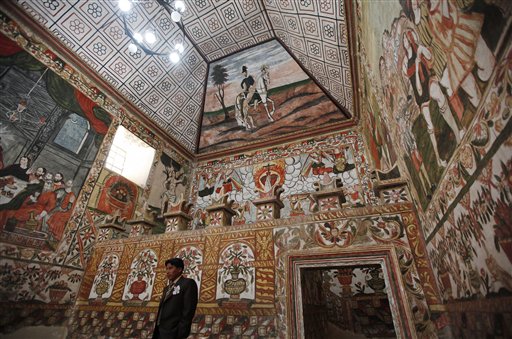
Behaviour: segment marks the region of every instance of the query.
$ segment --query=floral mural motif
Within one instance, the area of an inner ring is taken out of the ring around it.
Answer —
[[[117,270],[119,266],[119,259],[118,255],[114,254],[107,254],[103,259],[98,267],[98,269],[92,286],[89,295],[89,299],[107,299],[111,296],[115,282],[117,274]]]
[[[378,265],[373,267],[344,267],[333,270],[326,271],[327,279],[329,283],[329,288],[334,294],[347,296],[365,294],[386,293],[385,288],[385,283],[383,276],[382,268]]]
[[[512,149],[512,140],[510,137],[487,166],[483,168],[478,178],[471,187],[462,197],[459,203],[459,207],[451,212],[449,217],[433,238],[428,247],[433,266],[436,272],[446,300],[505,294],[512,293],[512,277],[510,273],[512,268],[512,251],[511,247],[512,239],[512,185],[511,181],[512,163],[510,156]]]
[[[347,247],[353,244],[362,244],[369,241],[376,243],[388,242],[400,245],[404,245],[402,238],[404,235],[404,229],[403,225],[397,218],[391,217],[374,217],[360,220],[355,219],[347,220],[330,221],[316,224],[316,228],[314,232],[315,242],[320,246],[329,248],[334,246]]]
[[[337,222],[327,222],[320,224],[315,234],[316,241],[322,246],[329,247],[336,246],[345,247],[349,246],[352,242],[356,234],[357,230],[357,225],[353,222],[349,221],[347,222],[339,221]]]
[[[201,281],[202,271],[201,266],[203,262],[203,255],[202,251],[198,248],[194,246],[187,246],[177,251],[176,257],[180,258],[184,261],[185,269],[183,273],[187,277],[195,280],[197,284],[198,288],[198,293],[200,293],[201,287]]]
[[[4,300],[8,300],[12,302],[29,300],[41,303],[64,304],[69,304],[76,296],[76,291],[82,279],[80,271],[70,270],[63,271],[58,268],[42,264],[28,263],[18,262],[10,260],[4,260],[0,268],[0,294]]]
[[[157,257],[154,251],[150,249],[145,249],[136,256],[131,265],[131,271],[126,282],[123,294],[122,300],[125,301],[141,302],[142,301],[146,302],[150,300],[156,273],[157,261]]]
[[[382,191],[381,194],[382,199],[385,204],[392,204],[404,202],[408,202],[411,200],[410,199],[407,188],[403,187],[402,188],[392,189],[387,189]]]
[[[217,274],[217,300],[227,297],[231,300],[248,299],[253,301],[255,294],[255,280],[254,255],[252,250],[246,243],[238,243],[227,246],[222,252],[219,259],[219,263],[220,267]]]

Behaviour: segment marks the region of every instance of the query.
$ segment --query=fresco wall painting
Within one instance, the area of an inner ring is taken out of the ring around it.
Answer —
[[[0,254],[3,263],[1,292],[11,307],[3,308],[2,317],[2,331],[11,331],[24,324],[61,326],[71,315],[70,307],[74,302],[91,249],[98,236],[95,224],[104,219],[105,213],[87,207],[112,142],[116,127],[122,121],[124,126],[157,149],[162,149],[163,143],[155,134],[129,116],[124,111],[88,82],[85,77],[58,57],[43,44],[27,39],[31,34],[20,31],[20,27],[0,13],[2,37],[1,69],[3,78],[12,74],[23,80],[2,86],[2,90],[9,91],[19,89],[19,93],[31,94],[24,108],[16,94],[1,96],[8,108],[0,118],[4,121],[1,133],[3,154],[2,166],[6,167],[21,160],[23,146],[29,158],[36,161],[26,167],[34,167],[32,188],[48,186],[47,195],[59,193],[59,233],[45,233],[37,229],[38,234],[50,234],[55,240],[42,245],[37,241],[26,242],[27,232],[21,234],[24,243],[3,239],[0,245]],[[63,189],[51,190],[62,183],[59,177],[50,184],[50,176],[47,182],[40,172],[43,167],[53,174],[61,173],[64,178]],[[70,133],[69,126],[72,122],[83,129],[89,127],[89,136],[84,137],[83,133]],[[29,218],[21,221],[19,225],[34,224],[28,212]],[[172,151],[171,155],[184,164],[183,157]],[[11,193],[14,188],[13,182],[4,183]],[[143,190],[142,196],[146,200],[150,190]],[[96,302],[99,295],[94,291],[90,294]],[[11,197],[1,196],[5,200],[15,200],[14,192]],[[26,203],[30,203],[31,195],[26,195]],[[76,178],[66,187],[67,179]],[[56,210],[52,221],[58,220]],[[110,119],[114,119],[109,129],[108,124]],[[35,127],[39,128],[40,133],[35,134]],[[65,149],[70,145],[74,145],[74,149]],[[23,129],[15,128],[22,123]],[[44,109],[34,111],[37,106]],[[4,129],[10,125],[10,132]],[[30,135],[34,140],[28,143]],[[2,225],[2,235],[6,231]],[[45,219],[50,220],[51,214]],[[66,157],[62,154],[72,154]],[[3,213],[12,211],[6,209]]]
[[[401,2],[393,22],[363,25],[375,18],[377,7],[367,2],[359,2],[359,15],[363,20],[359,29],[363,54],[368,74],[379,73],[380,83],[372,81],[372,90],[380,96],[383,117],[390,123],[394,143],[404,156],[398,160],[414,184],[414,194],[421,207],[419,215],[435,277],[431,283],[440,286],[442,303],[447,303],[455,334],[467,333],[468,325],[483,336],[498,333],[504,334],[501,322],[510,312],[506,310],[509,302],[512,262],[507,253],[511,231],[507,231],[510,193],[506,178],[511,160],[510,139],[510,78],[511,50],[508,29],[512,20],[510,16],[511,4],[502,2],[457,1]],[[489,320],[476,329],[466,317],[476,317]],[[496,309],[482,307],[468,300],[478,299],[483,306],[491,297]],[[382,35],[381,45],[369,38],[370,34]],[[466,305],[468,312],[461,312],[456,305]],[[448,136],[440,140],[439,135]]]
[[[34,324],[59,324],[71,314],[67,311],[76,298],[76,292],[81,282],[83,253],[91,244],[84,236],[75,253],[71,250],[73,241],[78,245],[74,234],[77,230],[67,222],[73,220],[72,211],[76,211],[83,202],[84,194],[78,195],[80,188],[94,178],[85,179],[107,129],[110,119],[107,113],[94,102],[62,80],[64,64],[49,51],[37,49],[42,46],[32,45],[31,52],[40,58],[44,55],[45,63],[40,63],[10,39],[17,36],[17,43],[25,47],[29,43],[6,18],[2,16],[2,51],[1,55],[2,81],[6,81],[2,87],[2,165],[2,225],[0,251],[3,263],[1,291],[4,296],[3,300],[11,305],[33,304],[31,311],[7,308],[8,313],[2,312],[3,326],[12,328],[21,324],[17,319],[32,315]],[[44,309],[46,304],[53,304],[52,308]],[[75,128],[70,128],[70,123],[75,123]],[[68,260],[67,266],[61,266]]]
[[[489,297],[503,295],[510,295],[512,291],[512,250],[511,245],[512,231],[510,219],[512,207],[512,190],[510,182],[510,175],[512,171],[512,139],[510,136],[487,165],[481,169],[476,181],[464,190],[460,196],[457,208],[453,209],[432,238],[428,246],[434,269],[437,273],[439,282],[444,292],[443,296],[444,300],[463,299],[470,299],[476,297]]]
[[[212,63],[209,68],[209,78],[206,91],[199,149],[200,153],[243,145],[248,142],[256,142],[264,139],[303,131],[311,127],[316,127],[346,120],[346,116],[305,73],[278,41],[274,40],[259,45]],[[266,55],[263,61],[261,55]]]
[[[0,105],[5,113],[0,116],[1,124],[1,169],[0,222],[2,229],[0,237],[4,242],[47,250],[54,250],[62,239],[66,224],[72,212],[78,192],[91,165],[85,165],[93,160],[111,119],[106,112],[68,84],[2,34],[4,52],[0,61],[2,65],[2,93]],[[98,112],[99,118],[93,113]]]
[[[120,260],[118,255],[111,253],[107,253],[100,263],[98,267],[98,272],[94,279],[93,285],[90,291],[89,295],[89,299],[95,300],[101,303],[105,297],[106,300],[112,295],[112,292],[116,278]]]
[[[361,101],[361,107],[362,110],[361,119],[362,130],[370,131],[363,134],[367,144],[368,153],[376,171],[376,176],[379,183],[391,184],[403,180],[398,165],[398,157],[391,138],[391,125],[386,114],[382,110],[383,104],[381,95],[376,94],[377,89],[371,85],[378,83],[370,67],[364,51],[364,46],[359,45],[362,50],[360,67],[361,71],[362,97],[366,99]]]
[[[505,326],[501,326],[502,321],[510,312],[511,278],[512,262],[509,247],[512,232],[510,227],[511,193],[509,178],[512,151],[511,146],[512,124],[510,118],[511,79],[510,66],[512,62],[511,45],[503,55],[503,58],[498,62],[480,110],[468,130],[468,135],[463,141],[439,186],[439,194],[435,195],[425,215],[431,222],[425,224],[429,256],[437,276],[437,280],[443,291],[443,300],[449,304],[461,302],[467,305],[468,314],[456,308],[451,317],[455,325],[454,331],[459,334],[465,331],[464,317],[475,316],[490,320],[477,331],[483,335],[498,333],[506,334]],[[484,303],[492,298],[495,306],[484,308],[468,300],[477,299]]]
[[[329,265],[333,266],[336,261],[344,260],[344,254],[350,262],[359,262],[374,249],[378,252],[378,245],[391,245],[392,261],[396,260],[392,267],[388,261],[387,267],[395,272],[395,278],[399,273],[399,280],[392,283],[401,286],[400,278],[404,280],[406,296],[401,296],[407,310],[401,311],[410,315],[400,315],[405,323],[405,327],[395,326],[395,330],[404,329],[411,331],[410,326],[415,327],[418,337],[427,337],[434,334],[435,329],[430,317],[426,295],[432,293],[432,288],[425,284],[421,285],[419,276],[414,263],[414,253],[409,247],[405,232],[405,225],[412,221],[406,221],[409,217],[402,218],[401,216],[384,215],[378,218],[366,217],[328,220],[324,222],[312,222],[294,227],[274,228],[274,238],[277,264],[276,271],[277,279],[278,325],[281,333],[292,333],[299,328],[300,319],[293,314],[296,309],[293,304],[297,302],[294,296],[294,288],[286,282],[294,282],[291,266],[294,258],[304,258],[304,250],[310,255],[318,255],[318,260],[312,259],[307,264],[318,266],[326,265],[327,257],[331,256],[336,258]],[[325,232],[322,226],[325,222],[333,225],[330,232]],[[414,325],[406,323],[408,321],[414,322]],[[296,262],[300,267],[300,259]]]
[[[163,261],[176,255],[182,256],[189,264],[191,277],[200,283],[201,294],[193,326],[193,335],[230,338],[237,336],[273,336],[288,337],[286,310],[292,309],[288,303],[292,279],[286,279],[288,257],[306,251],[324,256],[347,254],[346,260],[354,262],[349,253],[357,252],[363,256],[368,256],[373,251],[380,251],[384,248],[392,254],[396,283],[401,285],[403,279],[406,294],[402,296],[406,302],[404,312],[410,313],[411,325],[421,338],[432,334],[433,328],[427,304],[431,302],[428,296],[432,291],[415,268],[416,250],[411,250],[404,228],[416,226],[411,212],[403,204],[390,208],[378,207],[372,212],[380,217],[363,216],[370,211],[364,208],[305,216],[299,224],[291,219],[225,227],[209,227],[203,230],[178,231],[155,236],[151,239],[131,238],[101,243],[97,245],[86,271],[77,301],[77,309],[71,322],[72,336],[78,336],[82,333],[93,333],[97,335],[151,337],[159,299],[166,283]],[[157,258],[153,291],[144,302],[134,302],[133,297],[118,306],[125,296],[128,282],[132,280],[133,263],[145,254],[150,258]],[[99,303],[90,297],[98,279],[104,272],[100,263],[105,262],[105,257],[112,254],[118,255],[120,259],[119,268],[112,295]],[[371,289],[380,293],[386,291],[368,271],[370,279],[362,278]],[[353,281],[355,290],[364,293],[362,281]],[[415,244],[414,249],[420,249],[421,245]],[[241,286],[245,287],[243,291],[237,289]]]
[[[380,6],[360,1],[358,13],[361,20],[360,33],[366,65],[380,81],[372,82],[375,92],[379,94],[383,116],[381,120],[389,123],[390,134],[401,137],[393,141],[405,155],[402,159],[415,186],[421,206],[425,209],[457,147],[468,130],[469,125],[474,118],[496,64],[496,56],[499,52],[499,36],[504,33],[508,21],[507,12],[496,5],[470,1],[466,2],[443,1],[437,2],[400,2],[401,8],[397,0],[395,6],[395,20],[385,23],[375,17],[382,17]],[[382,37],[380,42],[369,39],[370,34]],[[367,105],[375,111],[380,109],[368,101]],[[370,40],[368,46],[363,42]]]
[[[228,338],[234,335],[265,336],[275,336],[275,330],[273,302],[274,292],[272,238],[270,229],[252,230],[240,227],[236,229],[224,228],[220,234],[218,228],[196,231],[184,231],[161,235],[157,235],[154,239],[141,241],[138,237],[98,244],[86,270],[77,301],[78,308],[71,321],[71,336],[79,336],[83,333],[93,333],[97,335],[123,336],[147,338],[151,336],[159,300],[166,283],[164,261],[174,256],[182,257],[187,263],[187,275],[197,281],[201,291],[197,314],[194,320],[193,333],[203,336],[211,335]],[[120,260],[116,279],[110,279],[114,284],[111,296],[103,295],[101,302],[90,297],[97,288],[97,280],[105,274],[104,265],[106,258],[113,255],[119,256]],[[234,292],[238,287],[225,281],[240,281],[252,273],[253,279],[247,281],[247,287],[236,296]],[[148,269],[153,278],[153,291],[149,293],[150,280],[138,271]],[[219,282],[218,271],[222,272],[225,266],[231,273]],[[226,298],[218,299],[218,291],[227,294]],[[233,277],[235,267],[239,272],[239,279]],[[237,239],[243,239],[250,247],[243,246]],[[134,292],[143,291],[135,297]],[[231,256],[222,253],[234,253]],[[247,299],[247,294],[253,297]]]
[[[317,182],[330,182],[338,178],[342,183],[347,202],[345,207],[357,207],[377,204],[377,199],[371,188],[372,186],[362,140],[355,131],[349,131],[310,139],[297,143],[280,145],[276,147],[200,163],[195,168],[193,181],[191,185],[194,220],[191,227],[195,229],[203,228],[209,225],[210,221],[205,210],[214,200],[226,195],[234,202],[235,215],[233,223],[254,223],[257,219],[256,208],[250,201],[259,197],[261,192],[267,192],[274,187],[281,186],[284,190],[281,196],[285,207],[281,210],[281,218],[298,217],[311,214],[317,209],[311,196]]]
[[[147,200],[147,207],[158,211],[158,215],[165,213],[170,204],[175,203],[181,199],[185,198],[190,179],[186,174],[190,170],[186,167],[186,162],[169,150],[161,153],[159,157],[156,157],[156,166],[152,172],[153,176],[151,183],[151,188],[149,196]]]

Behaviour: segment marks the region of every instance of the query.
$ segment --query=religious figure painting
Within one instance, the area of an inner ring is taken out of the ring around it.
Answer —
[[[158,215],[162,216],[167,211],[171,204],[176,204],[179,200],[184,198],[185,190],[187,183],[187,178],[184,166],[167,154],[168,153],[163,152],[157,161],[152,182],[152,188],[148,200],[148,208],[155,209],[159,211]]]
[[[54,250],[63,238],[67,223],[72,214],[78,194],[84,182],[111,120],[110,115],[98,105],[22,49],[14,42],[0,34],[0,241],[7,243],[44,250]]]
[[[359,10],[362,46],[361,53],[364,64],[370,67],[364,71],[371,76],[372,92],[377,93],[379,105],[382,111],[376,119],[386,122],[386,128],[395,139],[394,144],[400,147],[403,162],[408,170],[422,206],[425,210],[457,148],[465,137],[476,114],[496,65],[497,54],[502,46],[500,36],[504,33],[509,9],[501,2],[469,1],[389,1],[386,6],[370,2],[361,2]],[[381,153],[378,161],[386,161],[389,154]],[[375,111],[375,104],[366,98],[368,105]]]
[[[227,57],[211,64],[207,86],[199,149],[202,152],[237,146],[248,141],[259,141],[265,138],[303,131],[309,128],[342,121],[347,118],[341,111],[277,41],[273,40]],[[267,56],[263,61],[261,55]]]

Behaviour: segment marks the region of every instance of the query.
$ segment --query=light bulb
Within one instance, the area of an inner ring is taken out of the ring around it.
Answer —
[[[179,62],[180,58],[179,54],[176,52],[171,52],[169,56],[170,61],[174,63],[175,64]]]
[[[177,11],[173,11],[171,14],[171,19],[175,22],[179,22],[181,19],[181,14]]]
[[[133,54],[137,52],[137,47],[134,43],[130,43],[128,46],[128,51]]]
[[[180,54],[183,53],[184,49],[184,47],[182,43],[177,43],[175,46],[175,48]]]
[[[186,8],[185,6],[185,2],[181,0],[177,0],[176,2],[175,0],[174,6],[176,9],[178,11],[182,13],[184,12]]]
[[[156,38],[155,34],[151,31],[146,31],[144,37],[147,43],[152,44],[156,42]]]
[[[130,11],[132,7],[132,5],[130,1],[128,0],[119,0],[119,1],[118,5],[121,11],[126,12]]]
[[[133,37],[138,43],[142,43],[143,39],[142,35],[140,33],[136,32],[137,33],[134,33]]]

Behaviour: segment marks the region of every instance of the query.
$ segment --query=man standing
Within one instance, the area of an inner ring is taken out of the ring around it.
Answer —
[[[172,258],[165,262],[167,276],[169,283],[164,289],[157,316],[157,320],[153,335],[153,339],[180,339],[189,337],[192,322],[198,302],[198,290],[196,282],[192,279],[183,277],[184,263],[182,259],[178,258]]]

